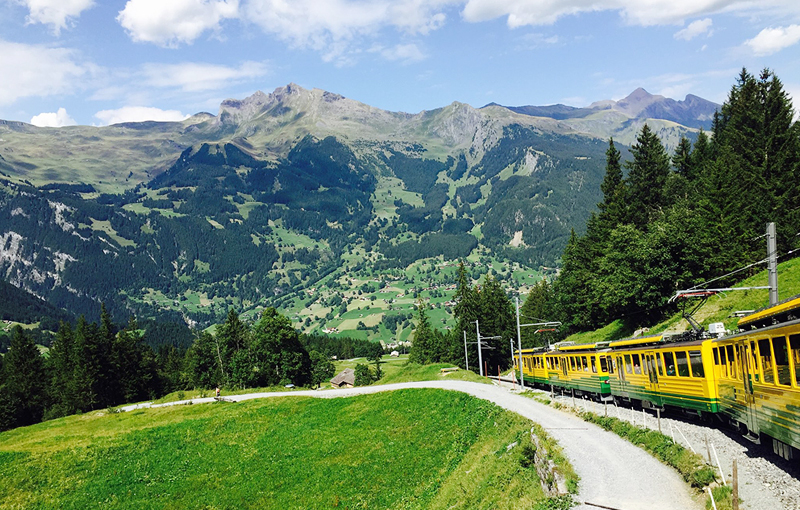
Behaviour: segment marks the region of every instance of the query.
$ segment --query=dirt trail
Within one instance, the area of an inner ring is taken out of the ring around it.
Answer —
[[[323,398],[337,398],[410,388],[435,388],[463,392],[488,401],[538,423],[557,440],[580,477],[578,500],[580,504],[575,508],[589,510],[605,507],[620,510],[699,510],[703,508],[691,489],[673,469],[664,465],[643,450],[613,434],[568,413],[557,410],[530,399],[512,393],[501,387],[462,381],[426,381],[362,387],[339,390],[260,393],[226,396],[225,400],[240,401],[258,398],[304,396]],[[147,404],[123,407],[123,411],[152,406]],[[213,402],[213,398],[193,399],[194,403]],[[155,407],[180,404],[186,402],[174,402],[167,404],[151,405]]]

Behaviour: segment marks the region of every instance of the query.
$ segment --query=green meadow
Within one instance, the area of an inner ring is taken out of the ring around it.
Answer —
[[[38,509],[133,508],[137,509],[318,508],[374,508],[427,509],[450,508],[547,508],[535,470],[525,460],[532,422],[490,404],[461,393],[427,389],[416,389],[337,399],[290,397],[231,403],[184,405],[123,413],[93,412],[0,433],[0,508]]]

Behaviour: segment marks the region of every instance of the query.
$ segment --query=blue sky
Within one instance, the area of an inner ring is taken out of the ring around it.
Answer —
[[[53,126],[76,124],[100,125],[131,120],[175,120],[202,111],[216,114],[223,98],[243,98],[258,90],[269,92],[292,81],[306,88],[323,88],[383,109],[415,113],[460,101],[479,107],[491,102],[514,106],[562,103],[580,107],[601,99],[620,99],[638,87],[679,100],[689,93],[722,103],[742,66],[756,74],[764,67],[772,68],[792,95],[800,98],[800,1],[791,0],[371,0],[0,0],[0,118]]]

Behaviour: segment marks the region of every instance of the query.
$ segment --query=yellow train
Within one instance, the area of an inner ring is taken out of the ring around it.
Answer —
[[[783,302],[739,319],[739,332],[715,338],[692,339],[684,335],[671,336],[661,335],[584,345],[556,345],[552,350],[532,349],[522,351],[523,376],[526,383],[566,390],[607,400],[623,401],[649,408],[676,408],[704,415],[712,415],[730,423],[755,440],[770,439],[776,453],[787,459],[797,456],[800,448],[800,294]]]

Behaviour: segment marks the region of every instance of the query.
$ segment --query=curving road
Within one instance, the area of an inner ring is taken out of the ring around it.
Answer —
[[[323,398],[344,397],[410,388],[435,388],[463,392],[488,401],[538,423],[557,440],[580,477],[578,500],[580,504],[576,508],[590,510],[601,508],[619,510],[699,510],[704,508],[693,496],[692,490],[672,468],[664,465],[643,450],[613,434],[568,413],[562,412],[528,398],[511,393],[501,387],[463,381],[423,381],[335,390],[256,393],[223,397],[229,401],[240,401],[258,398],[304,396]],[[139,408],[156,407],[182,404],[188,401],[154,405],[142,404],[122,407],[123,412]],[[192,399],[193,403],[213,402],[214,398]]]

